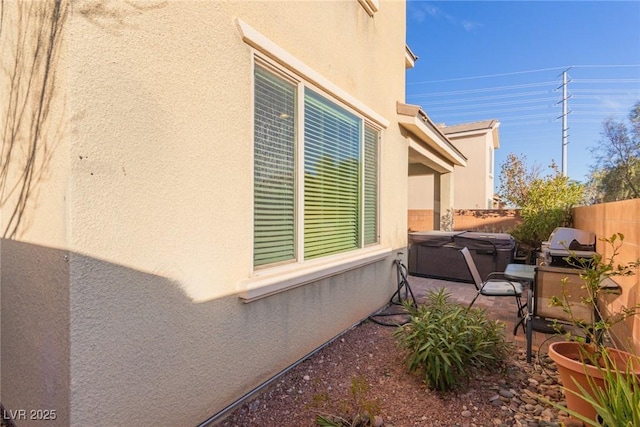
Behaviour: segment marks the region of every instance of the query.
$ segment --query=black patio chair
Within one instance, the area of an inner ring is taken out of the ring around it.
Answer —
[[[504,274],[499,272],[492,272],[483,280],[479,272],[468,248],[465,247],[460,250],[463,256],[473,280],[477,293],[467,308],[471,308],[479,296],[498,297],[511,297],[515,299],[517,307],[517,316],[518,320],[515,325],[514,330],[514,336],[519,325],[522,325],[524,333],[526,332],[524,324],[521,320],[525,314],[526,304],[522,305],[523,284],[519,282],[505,278]]]

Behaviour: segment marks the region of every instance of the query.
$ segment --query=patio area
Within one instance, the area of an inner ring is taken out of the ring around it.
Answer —
[[[481,296],[474,302],[474,307],[486,309],[488,316],[506,323],[506,331],[507,340],[513,342],[517,349],[526,351],[526,338],[523,329],[519,327],[514,337],[513,332],[514,326],[518,320],[516,315],[517,309],[515,299],[507,297],[491,297]],[[408,280],[412,291],[419,302],[423,302],[428,291],[445,288],[453,300],[466,306],[472,301],[476,294],[476,289],[472,283],[468,283],[413,276],[409,275]],[[532,356],[535,360],[539,349],[546,354],[549,343],[562,338],[534,331],[532,341]],[[526,290],[521,300],[526,303]]]

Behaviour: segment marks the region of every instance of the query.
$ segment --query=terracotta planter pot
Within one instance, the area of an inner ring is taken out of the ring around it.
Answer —
[[[591,377],[592,383],[599,387],[604,387],[604,381],[601,369],[595,366],[582,362],[586,354],[594,354],[594,346],[576,342],[555,342],[550,345],[548,355],[558,366],[558,371],[563,387],[576,393],[565,391],[567,407],[591,420],[596,420],[597,414],[593,406],[581,397],[581,393],[575,382],[581,385],[593,397],[592,387],[587,376]],[[640,359],[629,353],[612,348],[608,348],[614,367],[625,372],[629,360],[633,360],[633,371],[640,379]]]

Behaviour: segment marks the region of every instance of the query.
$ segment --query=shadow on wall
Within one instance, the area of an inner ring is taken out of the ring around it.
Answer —
[[[385,261],[373,264],[367,269],[353,271],[247,304],[234,295],[197,304],[174,281],[75,253],[3,239],[0,243],[1,269],[1,402],[8,411],[23,408],[56,410],[56,423],[24,421],[17,425],[147,425],[151,419],[158,425],[195,425],[209,417],[366,316],[380,305],[372,288],[383,279],[391,286],[390,270]],[[390,294],[390,287],[380,293]]]
[[[19,410],[41,409],[55,412],[49,413],[56,421],[55,425],[69,425],[69,388],[70,384],[69,365],[70,348],[69,331],[69,287],[65,285],[68,281],[69,273],[68,263],[64,261],[68,252],[56,249],[36,250],[32,245],[1,239],[0,244],[0,360],[2,364],[0,375],[0,395],[6,412],[2,416],[14,419],[18,425],[31,420]],[[14,416],[8,416],[10,410],[17,411]]]

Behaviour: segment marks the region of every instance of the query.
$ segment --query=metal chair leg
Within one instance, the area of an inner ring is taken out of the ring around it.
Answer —
[[[467,309],[468,310],[472,307],[475,302],[480,295],[482,293],[478,292],[469,305]]]
[[[530,288],[527,293],[527,312],[525,321],[526,325],[525,331],[526,341],[526,359],[527,363],[531,364],[532,353],[532,349],[533,329],[532,324],[533,312],[532,314],[533,306],[533,293]]]

